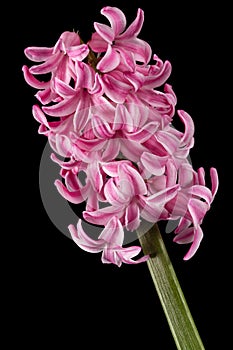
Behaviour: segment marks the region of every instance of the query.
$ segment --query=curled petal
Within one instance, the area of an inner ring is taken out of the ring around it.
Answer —
[[[28,67],[25,64],[22,69],[24,76],[24,78],[27,83],[28,84],[34,88],[39,89],[44,89],[49,88],[50,84],[50,81],[46,82],[40,81],[33,76],[30,72]]]
[[[193,198],[189,200],[188,204],[188,208],[193,221],[194,227],[198,227],[199,224],[201,224],[204,217],[208,208],[207,204],[204,202],[203,202],[198,199]]]
[[[119,168],[120,164],[132,165],[132,163],[128,160],[123,160],[121,161],[114,161],[105,163],[102,165],[102,169],[103,169],[105,173],[111,177],[117,177],[119,173]]]
[[[97,32],[94,32],[92,35],[91,39],[88,43],[88,44],[92,51],[100,53],[101,52],[105,52],[107,50],[108,44]]]
[[[125,225],[127,230],[132,231],[136,230],[139,226],[141,221],[140,218],[140,211],[138,206],[136,203],[132,202],[127,206],[125,216]]]
[[[82,203],[85,199],[84,197],[83,199],[82,191],[79,189],[78,189],[75,191],[69,191],[59,179],[55,180],[55,183],[54,183],[58,191],[61,195],[63,197],[68,201],[72,203],[77,204]]]
[[[123,207],[118,207],[109,206],[93,211],[84,211],[83,214],[84,219],[89,222],[98,225],[102,225],[106,226],[109,221],[114,216],[118,217],[120,218],[124,213],[124,209],[121,208]]]
[[[78,62],[78,60],[75,64],[76,81],[75,85],[75,89],[80,88],[85,88],[89,90],[92,90],[95,82],[95,74],[94,69],[90,66],[83,62]]]
[[[113,29],[108,26],[104,24],[95,22],[94,25],[94,27],[96,31],[99,35],[101,37],[109,44],[113,44],[112,43],[115,37],[114,34]]]
[[[80,45],[71,47],[66,50],[69,57],[70,57],[74,60],[81,61],[85,58],[86,58],[89,52],[89,50],[88,45],[84,44],[82,44]]]
[[[119,168],[119,181],[124,180],[125,180],[131,184],[133,188],[134,195],[145,194],[147,194],[147,188],[145,182],[139,172],[134,167],[126,165],[127,164],[122,163]]]
[[[141,252],[141,247],[135,246],[130,246],[132,247],[123,248],[117,252],[120,257],[122,262],[128,264],[138,264],[146,261],[149,259],[149,255],[145,255],[140,258],[139,258],[136,260],[132,259],[136,256]]]
[[[141,31],[144,20],[144,12],[143,10],[139,8],[137,11],[137,15],[135,19],[125,31],[125,32],[120,35],[119,38],[122,39],[130,39],[133,37],[137,36],[140,32]]]
[[[135,132],[125,132],[125,135],[127,139],[141,143],[143,143],[149,139],[157,130],[159,126],[159,123],[157,122],[150,122],[142,127],[142,128]]]
[[[45,116],[45,115],[38,105],[33,105],[32,110],[33,118],[34,116],[35,120],[44,125],[48,128],[49,128],[49,125]]]
[[[200,226],[199,226],[194,229],[194,235],[193,242],[190,248],[186,254],[183,259],[185,260],[189,260],[196,252],[199,247],[201,242],[203,238],[203,232]]]
[[[30,60],[36,62],[40,62],[45,61],[51,57],[53,53],[53,48],[43,47],[29,47],[24,50],[24,52],[25,56]]]
[[[71,114],[75,112],[76,110],[78,101],[76,96],[73,96],[73,97],[66,99],[65,99],[58,103],[47,107],[48,106],[43,106],[42,109],[45,113],[51,116],[59,117],[63,117]]]
[[[122,32],[125,28],[126,24],[126,19],[124,14],[120,9],[116,7],[107,6],[103,8],[102,7],[101,14],[103,15],[108,19],[110,23],[113,30],[115,36],[116,36]]]
[[[113,102],[118,103],[124,103],[128,93],[131,88],[131,86],[122,81],[122,77],[118,72],[115,76],[108,74],[103,76],[101,80],[102,85],[105,93]]]
[[[185,126],[185,131],[182,138],[181,137],[180,145],[183,146],[190,144],[194,134],[194,124],[192,119],[190,115],[186,112],[182,110],[178,110],[177,112],[180,118],[184,124]]]
[[[108,248],[103,251],[102,260],[103,263],[112,263],[118,266],[119,268],[123,263],[130,264],[138,264],[144,262],[148,260],[149,256],[147,255],[141,257],[136,260],[132,259],[136,256],[141,252],[141,247],[136,246],[132,246],[130,247],[125,247],[127,248],[122,247]]]
[[[102,240],[109,244],[107,245],[109,246],[115,248],[113,247],[118,247],[122,245],[123,244],[124,236],[124,231],[122,226],[118,218],[114,216],[108,221],[104,229],[98,238],[101,240]]]
[[[112,137],[115,133],[111,128],[108,123],[103,121],[102,119],[97,116],[94,116],[92,119],[93,131],[97,138],[103,139],[107,139]]]
[[[147,63],[150,61],[152,52],[150,45],[145,41],[138,38],[130,38],[132,39],[128,39],[120,40],[116,39],[115,44],[116,49],[118,46],[123,48],[133,53],[135,57],[136,61],[142,62],[143,63]]]
[[[143,152],[143,153],[140,160],[142,164],[146,169],[150,173],[154,175],[161,176],[165,171],[165,166],[168,159],[168,157],[166,156],[162,157],[148,152]]]
[[[205,200],[205,201],[208,205],[209,208],[212,201],[212,193],[209,188],[206,187],[202,185],[193,185],[189,190],[188,192],[194,196],[196,196]]]
[[[210,173],[212,185],[212,192],[213,198],[214,198],[217,192],[219,186],[219,182],[217,170],[216,169],[212,167],[210,170]]]
[[[79,220],[77,226],[77,228],[74,227],[74,225],[69,225],[68,228],[70,232],[71,236],[73,240],[79,247],[88,252],[95,253],[101,252],[104,248],[105,242],[101,240],[94,240],[89,237],[84,231],[81,224],[81,220]]]
[[[108,48],[105,54],[98,63],[97,65],[97,69],[102,72],[105,73],[106,73],[113,70],[119,65],[120,61],[120,55],[113,49],[112,48],[112,47],[109,43]]]
[[[127,201],[127,197],[122,193],[116,185],[113,178],[110,178],[104,187],[104,193],[107,200],[111,205],[116,206],[124,206]]]
[[[31,74],[45,74],[50,73],[55,70],[56,70],[63,56],[58,53],[54,54],[48,60],[41,64],[32,66],[29,70]]]

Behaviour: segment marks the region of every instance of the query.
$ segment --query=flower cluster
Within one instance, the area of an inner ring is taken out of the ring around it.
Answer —
[[[218,176],[215,168],[210,168],[211,190],[206,186],[204,168],[194,171],[188,159],[190,149],[194,146],[194,125],[191,116],[183,110],[176,110],[176,97],[171,85],[166,82],[171,73],[171,64],[167,61],[163,62],[156,54],[152,55],[150,44],[138,38],[144,19],[144,12],[139,8],[135,19],[127,28],[125,15],[119,8],[107,6],[101,10],[101,14],[106,17],[108,24],[94,22],[95,31],[88,42],[84,43],[77,32],[63,32],[53,47],[29,47],[25,49],[25,54],[28,59],[37,63],[31,67],[23,66],[24,78],[29,85],[38,90],[35,96],[39,102],[33,106],[33,116],[40,124],[38,132],[47,137],[53,151],[51,157],[61,168],[61,179],[57,179],[55,184],[60,194],[68,201],[75,204],[86,203],[83,219],[92,224],[104,226],[103,230],[97,240],[91,238],[84,230],[80,219],[76,226],[70,225],[69,230],[74,241],[83,249],[90,252],[102,252],[102,262],[119,265],[123,263],[133,264],[146,261],[149,256],[144,256],[134,259],[142,249],[137,246],[125,247],[124,242],[125,230],[132,231],[139,229],[142,219],[152,223],[162,220],[180,220],[175,232],[174,242],[183,244],[190,243],[190,247],[184,259],[190,259],[195,253],[203,237],[203,233],[200,225],[214,198],[218,187]],[[177,130],[172,124],[175,114],[184,125],[183,131]],[[81,181],[79,175],[85,173],[85,180]],[[47,77],[46,81],[40,80],[41,76]]]

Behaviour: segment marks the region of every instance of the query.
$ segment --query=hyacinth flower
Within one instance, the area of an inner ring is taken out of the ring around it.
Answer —
[[[144,11],[138,8],[135,20],[128,26],[124,13],[119,8],[107,6],[101,9],[101,14],[106,17],[109,24],[95,22],[90,40],[84,43],[78,33],[66,31],[61,34],[53,47],[29,47],[25,49],[25,56],[36,64],[29,67],[25,65],[22,68],[25,80],[31,87],[37,90],[34,97],[38,100],[32,107],[32,114],[39,124],[38,133],[47,137],[51,150],[51,160],[60,166],[60,177],[54,182],[58,192],[65,200],[76,205],[85,203],[85,209],[76,223],[71,223],[67,228],[74,243],[87,252],[101,253],[101,263],[114,265],[147,263],[156,289],[178,349],[204,349],[204,348],[168,255],[158,227],[158,222],[175,220],[178,224],[173,233],[175,243],[189,245],[183,260],[189,260],[196,254],[204,235],[201,226],[205,216],[210,208],[218,189],[218,174],[215,168],[210,168],[211,189],[206,185],[205,171],[201,166],[198,170],[193,169],[189,159],[190,149],[194,147],[194,121],[187,111],[176,109],[177,99],[172,87],[167,81],[171,74],[172,68],[170,61],[162,61],[152,50],[149,44],[139,37],[144,20]],[[92,238],[84,228],[84,221],[91,225],[102,227],[102,231],[96,239]],[[139,245],[126,245],[128,232],[136,232]],[[183,131],[175,129],[173,119],[178,117],[183,124]],[[82,172],[84,179],[79,178]],[[145,221],[148,229],[144,229]]]

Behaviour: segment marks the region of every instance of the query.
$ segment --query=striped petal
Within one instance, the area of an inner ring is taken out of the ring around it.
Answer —
[[[118,36],[118,38],[123,39],[130,39],[133,37],[137,36],[140,32],[141,31],[144,20],[144,12],[143,10],[139,8],[137,11],[137,15],[135,19],[125,31],[125,32]]]
[[[109,21],[113,30],[115,36],[116,36],[121,33],[125,29],[126,23],[126,19],[124,14],[120,9],[116,7],[107,6],[103,8],[100,10],[101,14],[105,16]]]
[[[120,55],[114,50],[110,44],[109,43],[107,50],[105,54],[98,63],[97,65],[97,69],[102,72],[105,73],[109,72],[113,70],[119,65],[120,61]]]
[[[96,31],[99,35],[101,37],[109,44],[113,44],[112,43],[115,37],[114,33],[112,28],[111,28],[107,25],[100,23],[95,22],[94,25],[94,27]]]
[[[39,89],[45,89],[50,87],[50,81],[46,82],[40,81],[33,76],[30,72],[28,67],[25,64],[22,68],[23,74],[24,74],[24,78],[27,83],[28,84],[34,88]]]
[[[94,240],[87,235],[84,231],[81,224],[81,220],[79,220],[76,229],[74,225],[69,225],[68,228],[70,232],[71,236],[73,240],[79,247],[88,252],[95,253],[101,252],[104,248],[105,242],[101,240]]]
[[[48,60],[53,54],[53,48],[43,47],[27,47],[24,51],[25,56],[30,60],[36,62],[40,62]]]

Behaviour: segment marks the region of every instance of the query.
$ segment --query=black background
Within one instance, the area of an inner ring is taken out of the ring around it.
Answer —
[[[229,348],[222,345],[231,343],[228,329],[230,313],[231,258],[230,243],[232,232],[231,217],[226,195],[232,191],[227,181],[228,171],[226,165],[232,159],[229,133],[231,127],[232,109],[230,80],[231,68],[229,47],[230,43],[228,11],[224,4],[207,6],[189,2],[183,5],[151,1],[72,1],[59,3],[39,2],[13,7],[16,18],[13,27],[13,41],[9,39],[10,53],[7,63],[11,65],[12,80],[9,79],[12,93],[8,95],[12,116],[8,114],[13,127],[15,150],[11,156],[15,162],[12,171],[14,178],[13,188],[17,188],[18,194],[11,201],[19,218],[10,223],[8,231],[10,256],[15,260],[9,279],[11,283],[9,307],[15,305],[7,314],[9,318],[8,329],[17,333],[16,337],[10,337],[8,341],[15,341],[33,349],[35,345],[54,348],[60,345],[63,349],[84,348],[97,346],[133,349],[142,343],[144,348],[150,346],[156,349],[176,349],[175,345],[155,290],[146,264],[117,266],[101,264],[100,254],[90,254],[83,251],[57,229],[50,220],[41,201],[38,179],[40,159],[47,139],[37,134],[38,124],[32,117],[31,108],[36,101],[34,97],[35,91],[24,82],[21,68],[25,64],[31,65],[22,52],[27,46],[53,46],[63,31],[79,30],[82,37],[87,40],[93,32],[93,21],[104,22],[104,17],[99,13],[103,6],[117,6],[123,10],[129,23],[135,18],[138,6],[142,8],[145,14],[144,26],[139,37],[147,41],[159,57],[172,63],[173,70],[168,82],[172,85],[178,99],[177,107],[190,113],[195,123],[195,145],[191,152],[191,157],[194,168],[204,166],[207,175],[210,167],[216,167],[219,173],[220,187],[211,209],[207,214],[203,223],[204,238],[198,251],[191,260],[186,262],[182,259],[188,247],[178,245],[172,242],[173,234],[164,234],[164,239],[171,259],[197,327],[207,350],[221,344],[221,349]]]

